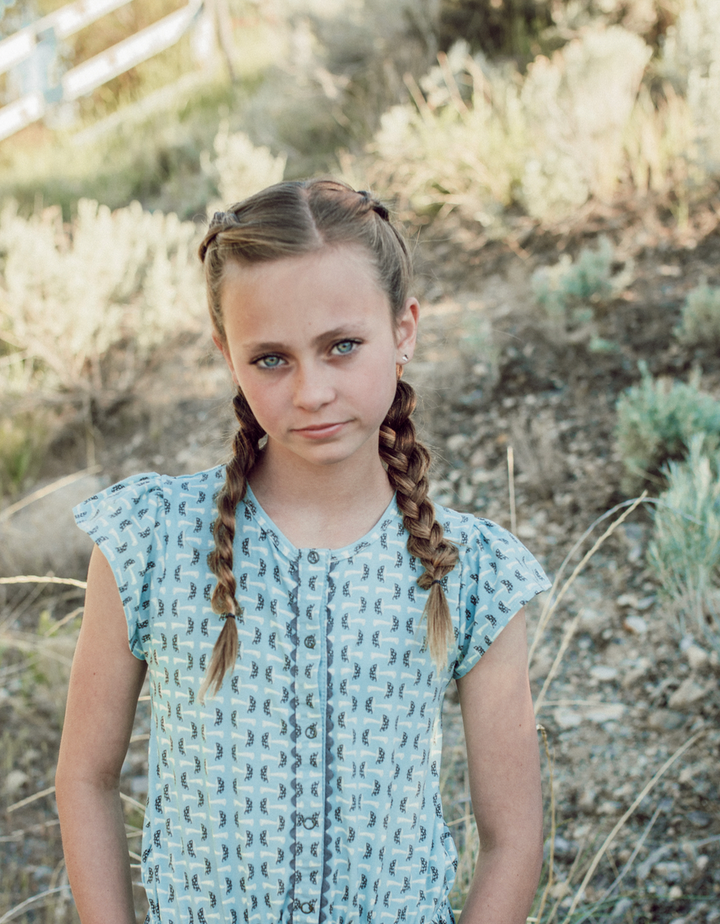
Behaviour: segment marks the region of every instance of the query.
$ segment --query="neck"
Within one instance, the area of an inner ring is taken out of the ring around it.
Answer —
[[[296,547],[341,548],[361,538],[377,523],[392,498],[393,491],[377,451],[363,458],[354,457],[343,462],[319,466],[294,459],[291,466],[269,445],[250,475],[250,484],[262,507],[285,535]]]

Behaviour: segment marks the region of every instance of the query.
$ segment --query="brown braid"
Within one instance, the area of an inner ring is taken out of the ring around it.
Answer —
[[[396,494],[398,506],[403,515],[403,523],[409,535],[407,545],[409,552],[421,561],[424,570],[417,582],[420,587],[430,591],[425,608],[429,652],[439,670],[447,664],[448,648],[453,640],[452,620],[441,580],[453,569],[458,559],[458,549],[444,537],[442,526],[435,519],[434,507],[428,496],[429,485],[427,476],[430,460],[428,449],[416,439],[416,432],[411,417],[416,405],[416,396],[411,386],[398,380],[395,398],[380,431],[379,449],[381,458],[387,466],[387,474]]]
[[[242,392],[238,390],[233,400],[234,410],[239,426],[233,442],[233,455],[226,467],[226,480],[217,498],[217,517],[214,524],[215,549],[208,555],[208,565],[217,577],[217,583],[212,596],[212,610],[225,617],[223,627],[214,647],[208,671],[200,692],[200,699],[212,685],[213,696],[219,690],[226,672],[234,667],[238,652],[238,636],[236,619],[243,614],[236,598],[237,583],[233,571],[233,545],[235,534],[235,513],[237,505],[245,495],[248,477],[257,459],[259,441],[264,434]]]

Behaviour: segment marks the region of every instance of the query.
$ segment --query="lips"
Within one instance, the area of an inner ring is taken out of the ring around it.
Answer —
[[[314,425],[302,428],[296,428],[293,432],[308,439],[320,439],[335,436],[344,428],[347,422],[343,421],[324,424]]]

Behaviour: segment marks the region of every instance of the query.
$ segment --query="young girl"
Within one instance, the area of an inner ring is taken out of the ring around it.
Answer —
[[[419,303],[408,295],[410,263],[406,246],[379,201],[333,180],[280,183],[215,216],[201,247],[215,341],[233,376],[238,427],[229,464],[182,478],[148,474],[129,478],[76,508],[77,522],[94,540],[84,617],[73,668],[57,778],[57,795],[68,871],[82,924],[128,924],[134,920],[130,873],[118,783],[141,687],[148,671],[152,703],[148,793],[142,848],[142,872],[152,924],[400,924],[453,924],[448,897],[455,876],[456,852],[440,801],[441,707],[447,683],[457,678],[466,735],[473,807],[482,841],[477,870],[463,913],[463,924],[522,924],[537,888],[542,852],[542,814],[538,750],[528,679],[523,604],[549,585],[537,563],[515,538],[489,521],[434,506],[428,497],[428,453],[414,435],[414,392],[400,377],[415,348]]]

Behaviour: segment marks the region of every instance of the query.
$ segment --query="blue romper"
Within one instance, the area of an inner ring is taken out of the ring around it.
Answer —
[[[447,899],[455,877],[457,855],[440,801],[441,707],[447,684],[470,670],[515,612],[550,584],[535,560],[514,536],[489,521],[438,507],[436,516],[460,551],[459,563],[444,581],[457,639],[447,667],[438,673],[427,650],[423,609],[427,594],[415,583],[423,567],[406,549],[407,534],[394,499],[372,531],[351,546],[336,550],[295,548],[268,518],[250,490],[238,508],[234,558],[242,616],[238,621],[240,655],[218,694],[200,702],[198,694],[222,621],[209,607],[215,578],[208,568],[216,495],[225,480],[223,467],[188,476],[139,475],[121,482],[75,508],[76,520],[101,549],[114,571],[125,611],[131,652],[148,663],[153,718],[149,748],[149,782],[142,848],[142,873],[153,924],[400,924],[437,924],[452,920]]]

